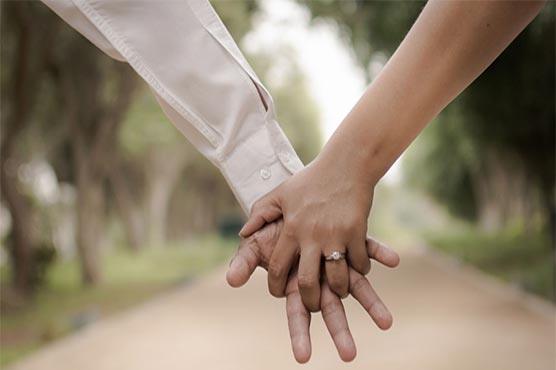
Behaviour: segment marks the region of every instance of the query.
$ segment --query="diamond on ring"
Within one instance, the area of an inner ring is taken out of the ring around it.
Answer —
[[[327,261],[338,261],[344,258],[345,258],[345,253],[344,253],[337,251],[333,251],[330,255],[326,256],[325,259]]]

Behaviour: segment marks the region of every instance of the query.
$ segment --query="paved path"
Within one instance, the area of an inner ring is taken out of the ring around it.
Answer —
[[[402,255],[402,265],[395,271],[375,267],[370,275],[377,289],[393,312],[396,321],[389,332],[380,332],[353,299],[346,300],[350,323],[358,348],[358,358],[350,364],[341,364],[320,317],[313,318],[313,358],[303,369],[321,369],[486,370],[555,370],[555,308],[492,280],[477,272],[426,252],[409,252]],[[174,290],[133,309],[100,322],[69,337],[50,345],[10,368],[10,370],[115,370],[231,369],[248,370],[300,369],[291,356],[283,303],[272,298],[266,292],[265,274],[260,271],[245,288],[234,290],[225,285],[223,268],[189,286]]]

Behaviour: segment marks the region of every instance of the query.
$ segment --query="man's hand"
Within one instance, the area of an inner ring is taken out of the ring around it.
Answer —
[[[282,227],[282,220],[268,225],[248,238],[241,241],[239,249],[231,262],[227,277],[228,283],[234,287],[239,287],[246,283],[257,266],[267,269],[272,251],[279,238]],[[286,290],[286,306],[291,343],[295,359],[301,363],[307,362],[311,355],[311,346],[309,330],[311,315],[304,305],[299,292],[296,270],[288,278]],[[343,305],[339,297],[332,292],[326,280],[320,284],[320,307],[323,318],[339,354],[340,358],[345,361],[352,361],[356,355],[356,347],[349,329]],[[349,270],[350,292],[360,303],[369,314],[378,327],[384,330],[388,329],[392,323],[392,316],[378,296],[367,279],[362,275],[350,268]],[[393,251],[375,240],[367,238],[366,248],[369,257],[389,267],[396,267],[399,262],[399,256]]]

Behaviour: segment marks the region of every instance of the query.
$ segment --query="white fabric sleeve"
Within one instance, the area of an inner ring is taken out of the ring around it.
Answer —
[[[138,0],[124,1],[102,0],[42,0],[46,5],[108,55],[116,59],[127,62],[149,84],[162,108],[171,121],[203,155],[219,168],[244,210],[248,213],[254,202],[303,167],[297,155],[275,119],[274,105],[271,97],[252,70],[211,5],[207,0]]]

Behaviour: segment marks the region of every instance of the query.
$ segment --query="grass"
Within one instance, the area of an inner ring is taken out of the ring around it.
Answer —
[[[526,290],[544,297],[556,303],[554,265],[554,250],[548,235],[539,232],[527,233],[519,229],[512,229],[493,234],[480,232],[473,228],[469,227],[461,230],[441,233],[427,233],[426,238],[430,245],[440,250],[456,256],[462,260],[476,266],[486,272],[497,276],[507,281],[518,285]]]
[[[383,184],[377,187],[369,227],[369,233],[399,251],[406,247],[410,249],[422,243],[455,256],[465,262],[476,266],[485,272],[491,274],[556,303],[555,284],[555,250],[549,235],[546,231],[526,231],[517,221],[515,226],[493,233],[482,232],[477,227],[465,221],[457,219],[448,214],[444,208],[421,193],[403,185],[385,186]]]
[[[236,241],[212,237],[205,237],[183,244],[145,249],[138,254],[119,248],[103,257],[103,282],[95,287],[85,288],[81,285],[78,265],[76,261],[56,262],[48,272],[45,286],[35,296],[32,300],[16,307],[6,304],[8,289],[2,288],[1,339],[0,367],[16,360],[39,348],[46,343],[75,331],[91,322],[139,303],[177,284],[183,284],[229,258],[235,250]],[[5,268],[1,275],[2,287],[6,286],[7,272]]]

